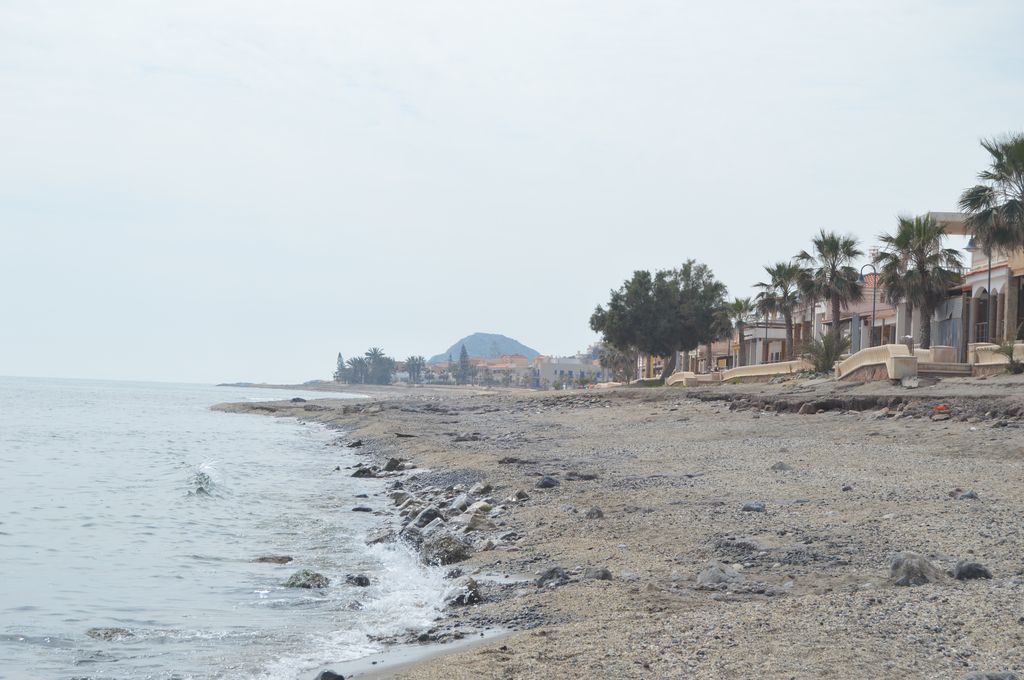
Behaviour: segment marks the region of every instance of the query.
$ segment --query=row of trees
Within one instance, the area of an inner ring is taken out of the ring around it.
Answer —
[[[794,315],[801,309],[820,301],[829,304],[832,319],[839,320],[842,310],[863,298],[863,284],[855,264],[864,254],[855,238],[822,229],[812,240],[810,249],[799,252],[793,259],[765,266],[766,280],[756,284],[757,296],[725,301],[726,289],[705,265],[689,260],[678,270],[638,271],[610,296],[607,306],[598,305],[589,322],[592,329],[602,334],[606,347],[601,364],[629,376],[639,353],[668,357],[662,378],[673,372],[675,352],[688,351],[739,332],[741,338],[752,314],[785,320],[787,359],[795,358]],[[931,347],[931,320],[935,309],[959,279],[961,267],[959,251],[944,246],[945,229],[928,215],[915,217],[899,217],[894,232],[880,235],[881,249],[874,258],[883,299],[892,303],[905,302],[921,311],[920,343],[923,348]],[[996,140],[983,140],[982,145],[991,157],[990,165],[978,175],[980,183],[964,191],[959,202],[968,226],[984,251],[1024,249],[1024,135],[1019,134]],[[841,326],[833,320],[829,339],[835,353],[842,347]],[[739,352],[739,364],[745,365],[745,352]]]
[[[353,384],[390,384],[393,380],[396,370],[402,367],[408,375],[410,382],[417,383],[422,381],[426,364],[424,357],[416,355],[408,357],[401,366],[393,357],[387,357],[380,348],[374,347],[367,350],[363,356],[350,358],[346,361],[341,353],[337,354],[336,369],[333,375],[335,381]]]
[[[353,384],[391,384],[397,361],[385,355],[382,349],[378,347],[372,347],[365,352],[363,356],[350,358],[346,361],[341,353],[338,354],[334,376],[335,381]]]
[[[453,380],[458,384],[470,384],[476,375],[476,366],[472,364],[465,346],[463,344],[457,364],[450,361],[448,369],[439,374],[430,371],[425,358],[420,355],[409,356],[404,362],[399,362],[388,356],[378,347],[369,348],[362,356],[345,359],[341,353],[337,354],[336,367],[333,377],[336,382],[345,382],[351,384],[391,384],[397,372],[403,371],[407,374],[409,383],[418,384],[427,379],[445,382]]]

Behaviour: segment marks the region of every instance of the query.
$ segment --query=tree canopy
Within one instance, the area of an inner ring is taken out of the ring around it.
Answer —
[[[986,253],[990,254],[993,247],[1012,249],[1024,247],[1024,134],[1012,134],[1000,139],[982,140],[981,145],[990,155],[990,166],[977,175],[981,183],[967,189],[962,193],[959,203],[962,211],[967,214],[967,226],[977,237]]]
[[[590,319],[591,329],[602,334],[605,344],[623,352],[638,352],[670,358],[665,367],[666,374],[674,367],[675,352],[693,350],[701,344],[713,341],[721,332],[721,311],[725,306],[726,289],[706,265],[688,259],[680,268],[651,272],[639,270],[617,290],[612,290],[606,306],[598,305]]]

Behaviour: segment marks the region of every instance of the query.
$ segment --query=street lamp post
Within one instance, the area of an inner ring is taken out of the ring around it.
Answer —
[[[860,268],[859,284],[864,285],[866,281],[864,274],[864,269],[870,267],[874,276],[872,283],[872,301],[871,324],[869,330],[869,339],[868,346],[873,347],[873,332],[875,324],[876,306],[877,278],[877,270],[872,263],[867,263]]]
[[[765,317],[765,363],[769,363],[769,346],[768,341],[768,315],[766,312]]]

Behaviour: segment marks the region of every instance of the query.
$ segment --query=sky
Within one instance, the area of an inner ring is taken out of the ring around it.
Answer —
[[[951,209],[988,160],[978,140],[1024,129],[1024,4],[1016,0],[687,1],[451,0],[148,1],[0,0],[0,374],[200,382],[241,381],[292,382],[329,377],[338,351],[347,357],[377,345],[395,357],[436,354],[472,331],[504,333],[546,354],[572,354],[596,340],[588,316],[636,269],[673,268],[691,257],[709,265],[734,295],[750,295],[766,264],[792,257],[820,227],[856,235],[867,248],[902,215]]]

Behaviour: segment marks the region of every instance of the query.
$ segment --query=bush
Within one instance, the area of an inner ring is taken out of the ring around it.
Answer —
[[[804,356],[814,364],[814,370],[819,373],[831,373],[835,364],[850,347],[850,339],[841,336],[837,341],[833,334],[827,333],[820,339],[815,339],[805,347]]]
[[[1013,374],[1019,374],[1024,373],[1024,363],[1014,358],[1014,342],[1011,340],[1005,340],[999,343],[998,351],[1008,358],[1007,371]]]

